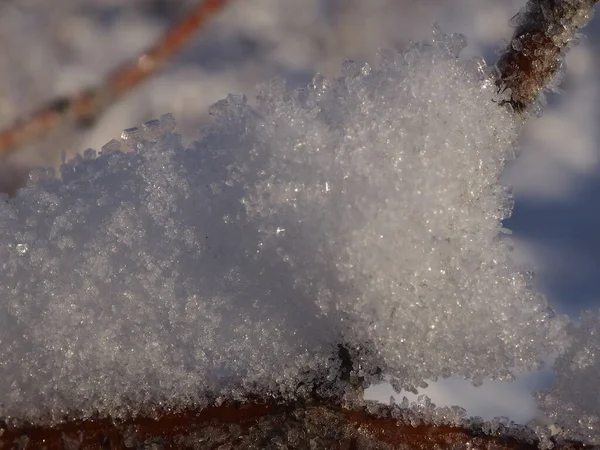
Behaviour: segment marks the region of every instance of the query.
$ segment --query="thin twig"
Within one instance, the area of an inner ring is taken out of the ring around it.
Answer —
[[[0,156],[7,156],[22,147],[44,138],[59,127],[78,126],[88,126],[94,123],[107,108],[126,93],[136,87],[147,78],[157,72],[166,62],[171,57],[190,41],[197,32],[221,9],[225,6],[228,0],[201,0],[188,12],[183,19],[176,23],[150,48],[141,55],[121,66],[111,73],[102,85],[84,91],[70,98],[60,98],[53,101],[27,118],[19,121],[0,133]]]
[[[551,82],[561,68],[565,50],[576,37],[579,30],[588,23],[593,14],[593,9],[600,0],[580,0],[576,1],[556,0],[530,0],[519,14],[513,18],[516,28],[512,40],[496,65],[500,73],[496,84],[501,91],[510,90],[510,98],[505,102],[511,104],[516,111],[522,112],[538,99],[541,93]]]

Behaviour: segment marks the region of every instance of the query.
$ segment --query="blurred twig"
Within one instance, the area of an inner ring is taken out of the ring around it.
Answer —
[[[201,0],[178,22],[173,25],[155,44],[142,54],[118,68],[110,74],[102,85],[84,91],[72,97],[56,99],[27,118],[18,121],[10,127],[0,132],[0,156],[7,156],[22,147],[41,139],[59,127],[86,126],[95,122],[104,111],[124,94],[138,86],[144,80],[155,73],[177,52],[226,4],[228,0]]]
[[[499,74],[497,85],[500,90],[510,90],[510,98],[504,102],[512,105],[517,112],[524,111],[537,100],[541,93],[553,80],[561,68],[564,52],[568,46],[577,36],[579,29],[586,25],[592,17],[594,7],[600,0],[579,0],[575,1],[557,0],[530,0],[519,14],[514,17],[515,34],[497,64]]]

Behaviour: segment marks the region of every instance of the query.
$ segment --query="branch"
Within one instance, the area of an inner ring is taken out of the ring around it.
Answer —
[[[50,450],[70,448],[87,449],[104,448],[109,449],[146,448],[155,443],[161,448],[272,448],[330,448],[334,449],[387,448],[431,449],[448,448],[488,448],[497,450],[510,449],[537,449],[537,442],[526,443],[509,436],[488,436],[477,430],[444,425],[412,424],[410,420],[393,418],[403,411],[395,407],[383,407],[375,413],[370,413],[367,408],[346,409],[328,401],[317,400],[311,403],[278,404],[274,402],[246,404],[234,404],[181,411],[165,411],[152,418],[147,416],[119,421],[107,419],[92,419],[85,421],[73,421],[50,427],[30,426],[4,427],[4,432],[0,432],[0,448],[10,448],[14,443],[21,444],[21,448],[44,448]],[[563,449],[584,448],[577,444],[564,444]]]
[[[525,8],[512,19],[516,28],[511,42],[497,64],[499,77],[496,83],[500,91],[510,90],[510,98],[504,102],[509,103],[518,113],[526,110],[540,95],[543,89],[548,86],[561,68],[563,55],[568,46],[577,36],[577,32],[588,23],[592,16],[594,7],[600,0],[529,0]]]
[[[18,121],[10,127],[0,132],[0,157],[7,156],[26,145],[42,139],[53,131],[60,127],[90,126],[111,105],[125,94],[135,88],[142,82],[162,68],[167,61],[192,39],[195,34],[221,9],[225,6],[228,0],[200,0],[180,21],[176,23],[150,48],[141,55],[123,65],[110,74],[102,85],[86,90],[71,98],[62,98],[56,99],[27,118]]]

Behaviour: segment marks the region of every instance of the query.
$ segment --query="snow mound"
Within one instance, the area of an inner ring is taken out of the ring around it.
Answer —
[[[317,78],[307,88],[291,92],[275,81],[261,88],[256,108],[249,107],[244,96],[231,96],[210,108],[216,122],[195,145],[184,149],[169,116],[123,132],[123,143],[133,151],[124,153],[116,140],[61,167],[61,181],[40,170],[16,198],[0,203],[0,417],[53,421],[94,414],[120,416],[149,407],[195,406],[253,395],[288,398],[316,390],[319,395],[343,395],[350,380],[367,382],[385,373],[400,387],[413,390],[426,379],[459,374],[478,382],[486,376],[510,378],[510,370],[537,367],[543,354],[563,347],[562,324],[511,261],[509,244],[500,222],[511,211],[510,196],[497,182],[506,159],[512,158],[517,127],[509,113],[494,103],[494,86],[481,69],[481,62],[464,64],[457,59],[465,39],[437,33],[433,42],[414,45],[405,52],[382,51],[377,67],[346,62],[340,79]],[[344,352],[354,361],[352,374],[341,367]]]

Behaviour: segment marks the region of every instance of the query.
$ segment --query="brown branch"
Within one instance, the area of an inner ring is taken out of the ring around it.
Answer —
[[[576,2],[561,0],[529,0],[525,8],[513,19],[517,21],[515,32],[509,46],[496,65],[500,75],[496,83],[500,91],[510,90],[510,98],[504,102],[511,104],[516,111],[521,112],[527,109],[540,95],[556,75],[561,66],[564,53],[569,44],[574,40],[579,29],[586,25],[591,18],[595,6],[600,0],[580,0]]]
[[[0,156],[7,156],[20,148],[43,138],[59,127],[74,126],[87,126],[95,122],[106,109],[123,95],[136,87],[147,78],[155,73],[176,53],[191,40],[194,35],[221,9],[225,6],[228,0],[201,0],[187,13],[183,19],[176,23],[150,48],[141,55],[118,68],[110,74],[103,85],[85,91],[71,98],[62,98],[55,100],[25,119],[18,121],[10,127],[0,132]]]
[[[181,411],[164,411],[154,417],[138,417],[126,420],[92,419],[85,421],[73,421],[48,427],[25,425],[15,427],[5,426],[0,428],[0,448],[11,448],[15,444],[21,444],[21,448],[56,450],[75,448],[82,450],[91,449],[109,449],[148,448],[153,443],[162,449],[200,448],[204,449],[223,448],[336,448],[354,449],[369,448],[428,449],[451,448],[526,449],[537,449],[537,442],[523,442],[509,436],[488,436],[477,430],[445,425],[414,424],[393,417],[402,411],[394,407],[383,407],[376,413],[369,413],[366,407],[349,411],[328,401],[318,400],[311,403],[279,404],[274,402],[243,404],[234,404]],[[584,447],[578,444],[563,444],[562,448],[576,449]]]

